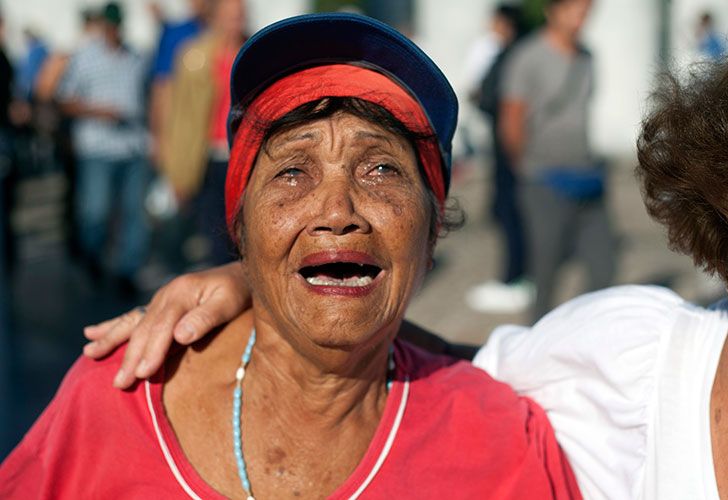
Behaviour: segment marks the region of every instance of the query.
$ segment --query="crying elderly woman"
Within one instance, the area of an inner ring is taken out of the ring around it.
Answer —
[[[156,375],[122,393],[109,384],[121,361],[123,350],[98,363],[82,358],[70,371],[52,403],[0,470],[0,494],[3,498],[78,497],[307,498],[580,498],[574,479],[543,410],[466,362],[426,353],[396,338],[408,304],[430,265],[437,233],[447,223],[442,216],[449,180],[449,151],[458,108],[451,87],[433,62],[409,40],[381,23],[355,14],[327,14],[296,17],[271,25],[252,37],[239,53],[232,72],[231,157],[225,194],[228,224],[242,254],[241,265],[253,296],[253,308],[205,340],[175,354]]]

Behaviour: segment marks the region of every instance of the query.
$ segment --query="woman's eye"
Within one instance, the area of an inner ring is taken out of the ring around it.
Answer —
[[[302,169],[295,167],[289,167],[280,171],[275,177],[290,178],[295,178],[300,176],[304,174],[304,172]]]
[[[399,170],[395,167],[391,165],[385,163],[381,163],[375,165],[369,172],[370,175],[380,176],[389,175],[395,175],[399,173]]]

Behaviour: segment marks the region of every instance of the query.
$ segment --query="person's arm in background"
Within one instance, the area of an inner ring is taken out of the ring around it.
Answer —
[[[67,54],[57,53],[49,56],[43,64],[39,73],[35,86],[35,94],[36,98],[43,102],[49,102],[56,98],[58,90],[64,74],[69,63],[70,58]]]
[[[499,129],[500,136],[510,164],[516,173],[518,173],[518,168],[522,159],[526,138],[526,104],[524,101],[510,98],[504,98],[500,104],[499,120],[497,125]]]
[[[93,118],[115,122],[123,120],[120,113],[112,108],[92,105],[85,103],[82,99],[74,98],[64,99],[60,103],[63,112],[67,115],[72,117],[89,118]]]
[[[511,167],[517,175],[522,161],[527,138],[526,122],[528,107],[528,98],[531,94],[532,80],[529,69],[529,62],[525,54],[517,46],[510,51],[504,63],[503,74],[500,83],[500,101],[498,105],[498,120],[496,126]]]
[[[157,371],[165,359],[173,340],[183,345],[188,345],[200,339],[216,327],[233,319],[251,306],[250,294],[240,264],[235,262],[209,270],[180,276],[157,291],[145,310],[137,308],[123,315],[84,329],[84,334],[91,342],[84,347],[84,355],[96,359],[105,357],[125,341],[130,340],[114,384],[117,388],[127,388],[138,378],[146,378]],[[463,359],[472,360],[479,347],[461,344],[451,344],[439,337],[409,322],[405,322],[400,333],[400,337],[433,353],[446,354]]]

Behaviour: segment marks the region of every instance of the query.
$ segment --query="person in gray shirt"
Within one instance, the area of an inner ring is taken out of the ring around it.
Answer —
[[[546,10],[546,26],[528,37],[515,48],[507,64],[502,84],[501,118],[499,129],[505,149],[520,184],[518,198],[525,224],[529,273],[536,286],[537,292],[531,318],[536,321],[553,307],[553,293],[557,271],[566,258],[573,254],[583,260],[588,270],[588,289],[597,289],[610,285],[614,272],[614,241],[604,200],[603,169],[592,155],[588,135],[588,113],[594,85],[591,54],[579,43],[579,34],[592,4],[591,0],[548,0]]]

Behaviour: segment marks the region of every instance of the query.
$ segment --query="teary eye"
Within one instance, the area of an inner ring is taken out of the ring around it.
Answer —
[[[277,177],[292,178],[297,177],[305,173],[302,169],[295,167],[288,167],[281,170],[276,176]]]
[[[399,173],[399,170],[394,166],[389,164],[383,163],[378,163],[369,171],[370,175],[380,176],[389,175],[395,175]]]

